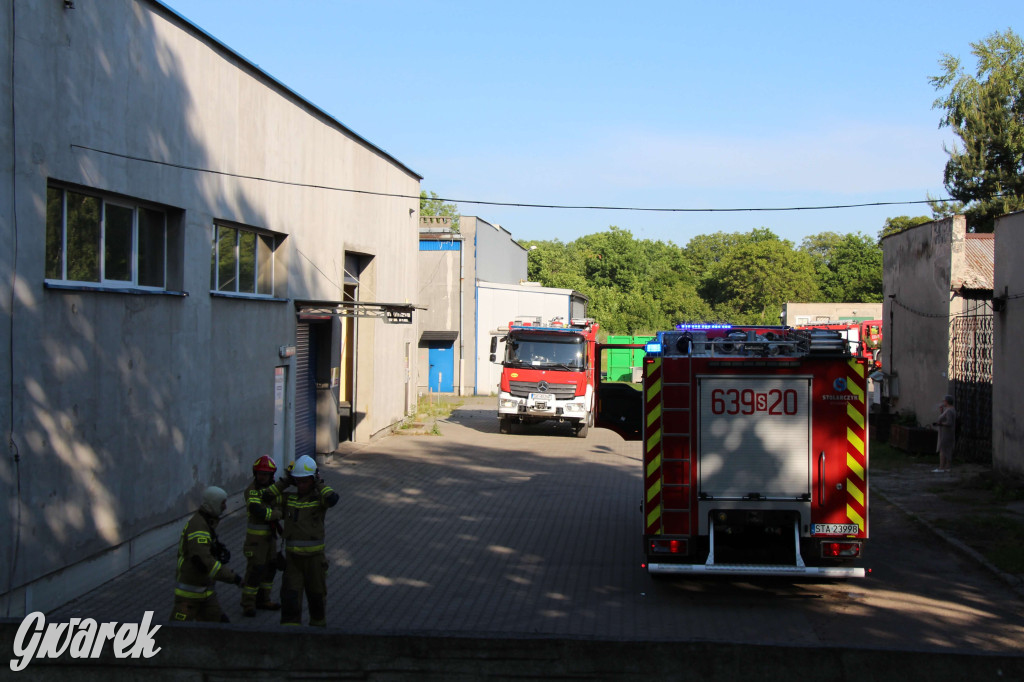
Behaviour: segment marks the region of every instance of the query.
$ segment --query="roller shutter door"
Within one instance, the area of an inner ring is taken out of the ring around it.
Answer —
[[[314,458],[316,442],[316,386],[315,373],[316,367],[315,346],[311,339],[311,324],[299,321],[297,325],[296,352],[296,388],[295,411],[295,458],[306,455]]]

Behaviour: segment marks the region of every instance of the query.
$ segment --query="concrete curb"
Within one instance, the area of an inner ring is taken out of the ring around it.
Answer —
[[[934,534],[959,551],[977,562],[987,569],[1017,594],[1024,599],[1024,581],[1017,577],[1007,573],[998,568],[979,552],[937,526],[918,513],[911,510],[881,489],[875,488],[871,491],[879,495],[886,501],[898,509],[908,517],[918,522]]]

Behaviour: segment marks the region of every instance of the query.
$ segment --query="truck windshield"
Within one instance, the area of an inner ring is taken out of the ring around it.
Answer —
[[[506,346],[505,364],[515,366],[538,367],[581,371],[586,368],[585,345],[579,337],[562,339],[549,337],[513,337],[508,339]]]

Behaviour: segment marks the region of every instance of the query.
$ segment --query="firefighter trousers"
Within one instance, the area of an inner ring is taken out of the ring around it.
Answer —
[[[281,625],[302,625],[302,598],[305,593],[310,615],[309,625],[326,627],[326,575],[328,564],[326,557],[321,553],[307,554],[288,552],[285,570],[283,575],[281,596],[282,602]]]
[[[243,585],[241,603],[243,610],[263,607],[271,603],[271,593],[276,572],[277,550],[276,538],[271,535],[261,536],[247,533],[243,549],[247,564]]]
[[[208,597],[200,599],[175,596],[174,603],[170,620],[174,622],[186,622],[190,621],[203,622],[228,622],[227,618],[222,611],[215,592]]]

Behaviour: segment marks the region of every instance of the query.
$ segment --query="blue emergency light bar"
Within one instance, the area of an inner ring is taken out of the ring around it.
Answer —
[[[734,326],[730,324],[710,323],[683,323],[675,325],[675,331],[707,330],[721,330],[730,329]]]
[[[645,354],[660,354],[662,351],[662,345],[660,341],[652,341],[645,344],[644,348]]]

